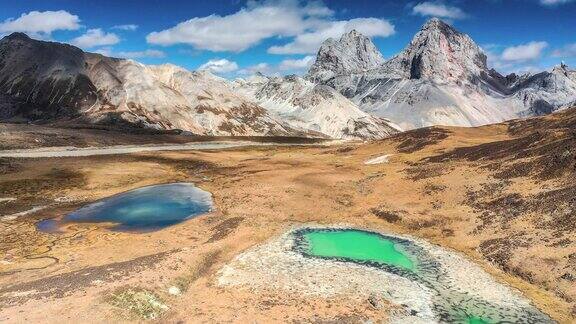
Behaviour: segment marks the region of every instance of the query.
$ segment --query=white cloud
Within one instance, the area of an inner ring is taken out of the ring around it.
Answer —
[[[235,13],[226,16],[212,15],[204,17],[195,17],[166,30],[150,33],[147,37],[148,43],[166,46],[176,44],[188,44],[202,50],[240,52],[258,44],[265,39],[276,37],[296,37],[293,45],[287,45],[285,50],[278,48],[270,52],[310,53],[316,50],[319,45],[324,34],[338,36],[344,32],[347,25],[358,25],[359,30],[365,29],[370,31],[376,28],[384,28],[380,31],[371,31],[375,36],[390,35],[393,31],[393,27],[387,20],[372,18],[363,18],[346,21],[333,21],[334,11],[327,7],[320,1],[314,1],[306,4],[302,1],[296,0],[270,0],[256,1],[252,0],[247,3],[246,7]]]
[[[246,7],[235,13],[227,16],[212,15],[205,17],[197,17],[181,23],[172,28],[163,31],[150,33],[146,38],[149,43],[161,45],[170,45],[180,43],[189,44],[199,49],[204,49],[214,51],[228,51],[239,52],[257,44],[264,39],[276,36],[293,36],[303,31],[307,25],[305,18],[307,14],[297,1],[276,1],[256,2],[250,1]],[[312,12],[316,14],[317,10]]]
[[[130,59],[145,58],[162,58],[166,57],[166,53],[162,51],[153,49],[149,49],[142,51],[125,51],[115,52],[112,47],[108,46],[104,46],[93,51],[95,53],[110,57],[126,58]]]
[[[565,46],[562,48],[554,50],[552,54],[553,57],[567,58],[568,57],[576,57],[576,43],[572,43],[574,44],[569,44]]]
[[[315,30],[296,36],[293,42],[280,46],[273,46],[268,49],[268,53],[275,54],[308,54],[315,53],[323,42],[329,38],[337,38],[345,33],[355,29],[366,36],[371,37],[385,37],[395,34],[395,27],[385,19],[371,18],[357,18],[345,21],[331,21],[320,24]]]
[[[526,52],[521,55],[518,52],[516,56],[510,57],[510,49],[516,48],[516,52],[521,46],[528,47],[526,46],[537,42],[533,42],[518,46],[508,47],[494,44],[481,46],[488,58],[488,66],[495,69],[499,72],[505,75],[511,73],[519,74],[540,72],[548,68],[540,59],[542,55],[542,51],[539,56],[534,54],[528,56]],[[508,49],[507,59],[504,58],[504,52]],[[524,58],[531,56],[533,58],[527,59],[519,59]],[[511,58],[518,58],[512,61]],[[532,50],[528,50],[529,53]]]
[[[505,48],[501,55],[501,59],[505,61],[509,61],[520,62],[536,60],[540,58],[544,49],[548,46],[548,42],[538,41],[534,41],[529,43],[511,47]]]
[[[314,1],[309,1],[303,8],[302,12],[308,16],[315,17],[326,17],[331,16],[335,13],[334,12],[333,10],[325,6],[325,5],[322,0],[318,0]]]
[[[488,55],[488,66],[505,75],[512,73],[520,74],[529,73],[536,73],[545,70],[545,67],[543,67],[537,62],[518,62],[506,61],[502,60],[500,56],[492,56]],[[535,63],[533,64],[526,64],[528,63]]]
[[[537,65],[518,65],[520,66],[516,66],[513,70],[514,73],[519,74],[524,74],[528,73],[532,74],[541,72],[545,70],[546,69]]]
[[[139,26],[135,24],[125,24],[123,25],[117,25],[112,27],[112,29],[122,30],[127,31],[135,31]]]
[[[573,0],[540,0],[540,2],[542,5],[551,6],[564,4],[575,1]]]
[[[310,55],[304,57],[300,59],[286,59],[275,65],[267,63],[260,63],[243,68],[238,70],[237,74],[242,75],[253,75],[259,72],[265,75],[270,76],[277,76],[289,74],[301,74],[306,73],[308,69],[313,63],[316,56]]]
[[[315,58],[316,57],[311,55],[309,56],[305,56],[304,58],[300,59],[287,59],[282,61],[278,66],[279,70],[286,71],[290,71],[307,70],[314,62]]]
[[[219,74],[227,73],[235,71],[239,68],[236,62],[225,59],[212,59],[205,63],[200,66],[197,70],[207,70],[214,73]]]
[[[37,11],[33,11],[23,14],[18,19],[10,18],[1,23],[0,24],[0,33],[23,32],[36,36],[40,35],[46,36],[57,30],[76,30],[80,28],[80,20],[78,16],[71,14],[63,10],[58,11],[47,11],[41,12]]]
[[[501,58],[501,46],[497,45],[485,45],[481,47],[487,57],[487,63],[488,67],[493,68],[500,72],[506,71],[512,66],[513,62],[504,62]]]
[[[72,44],[82,48],[92,48],[98,46],[114,45],[120,42],[120,38],[116,34],[112,33],[106,33],[99,29],[89,29],[86,33],[70,41]]]
[[[268,76],[279,76],[280,74],[275,67],[271,65],[268,63],[260,63],[253,65],[241,69],[236,72],[240,75],[253,75],[257,73],[261,73]]]
[[[139,58],[163,58],[167,55],[162,51],[153,49],[146,49],[148,50],[140,51],[122,51],[115,54],[115,56],[116,56],[123,58],[132,58],[130,59]]]
[[[112,47],[103,47],[93,51],[93,53],[95,53],[110,57],[112,57],[114,56]]]
[[[462,19],[467,17],[467,14],[461,9],[457,7],[447,5],[440,1],[428,1],[420,3],[413,7],[412,12],[417,15],[434,17],[452,19]]]

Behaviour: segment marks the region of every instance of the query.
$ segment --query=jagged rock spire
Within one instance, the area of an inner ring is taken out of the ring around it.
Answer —
[[[325,81],[335,76],[345,74],[361,72],[379,67],[385,62],[384,58],[370,39],[356,30],[352,30],[347,33],[343,34],[339,40],[330,38],[323,43],[318,52],[315,62],[310,69],[309,74],[309,78],[318,81]]]

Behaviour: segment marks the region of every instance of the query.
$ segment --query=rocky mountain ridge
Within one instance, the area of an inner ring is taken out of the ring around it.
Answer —
[[[260,105],[279,118],[286,121],[292,126],[301,129],[307,129],[323,133],[335,138],[353,138],[376,139],[387,137],[401,130],[398,126],[385,119],[372,116],[360,110],[355,104],[332,88],[328,86],[317,84],[296,75],[281,77],[266,77],[261,74],[247,79],[239,79],[234,82],[238,91],[253,99]]]

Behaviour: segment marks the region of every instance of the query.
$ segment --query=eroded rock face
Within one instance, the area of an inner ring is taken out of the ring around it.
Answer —
[[[449,25],[434,17],[427,22],[415,36],[408,47],[398,56],[388,63],[392,65],[397,64],[404,74],[411,79],[428,79],[446,81],[454,81],[472,78],[487,70],[487,57],[468,35],[459,32]]]

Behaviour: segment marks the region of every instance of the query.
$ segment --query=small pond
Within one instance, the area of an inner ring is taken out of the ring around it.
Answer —
[[[337,228],[302,228],[294,232],[294,241],[293,250],[307,257],[344,262],[349,262],[380,269],[392,274],[404,277],[433,292],[432,308],[436,314],[438,321],[444,323],[466,323],[472,324],[495,323],[552,323],[551,319],[536,308],[528,304],[524,305],[507,305],[490,302],[495,299],[490,295],[485,297],[475,289],[464,283],[472,281],[481,286],[485,284],[493,285],[492,281],[484,283],[478,281],[465,272],[453,273],[446,268],[447,262],[430,253],[429,248],[425,248],[411,240],[395,236],[357,229]]]
[[[202,190],[189,183],[174,183],[143,187],[122,193],[106,198],[85,206],[65,216],[60,220],[47,220],[37,223],[38,230],[51,232],[56,231],[59,225],[70,223],[113,223],[112,230],[121,231],[153,231],[167,227],[208,212],[212,209],[212,197],[210,193]]]
[[[392,241],[374,233],[364,231],[352,230],[346,231],[310,231],[303,234],[303,238],[310,255],[326,258],[339,258],[353,261],[373,263],[386,264],[408,270],[414,270],[414,262]]]

